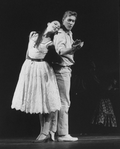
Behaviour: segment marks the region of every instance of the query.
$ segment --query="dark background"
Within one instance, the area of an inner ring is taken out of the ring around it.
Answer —
[[[0,138],[29,137],[36,137],[39,132],[39,120],[38,115],[32,114],[34,115],[27,114],[17,111],[11,109],[11,104],[12,98],[18,78],[20,70],[25,58],[25,55],[27,48],[29,32],[33,30],[38,30],[42,31],[46,27],[46,23],[50,21],[55,20],[61,21],[63,15],[66,10],[72,10],[78,12],[78,17],[75,25],[73,29],[74,39],[79,38],[85,42],[85,44],[83,48],[75,54],[76,63],[73,67],[73,74],[71,92],[71,98],[72,104],[69,112],[70,116],[69,122],[70,122],[70,134],[93,133],[100,133],[100,128],[102,127],[95,128],[96,126],[91,125],[91,120],[94,109],[96,104],[92,104],[98,102],[99,96],[94,89],[91,92],[88,96],[86,91],[81,84],[77,84],[83,80],[83,76],[86,76],[85,79],[90,77],[89,72],[91,61],[95,62],[96,68],[96,74],[100,81],[104,87],[104,82],[110,83],[109,82],[111,78],[116,78],[118,82],[119,70],[119,52],[118,27],[119,5],[118,0],[75,0],[77,1],[64,0],[0,0]],[[119,115],[120,111],[120,107],[118,95],[118,91],[116,95],[115,93],[114,104],[115,114],[117,118],[118,127],[113,130],[112,128],[108,129],[113,133],[120,133],[120,120]],[[93,86],[92,81],[90,81],[87,90]],[[102,128],[101,132],[105,130]]]

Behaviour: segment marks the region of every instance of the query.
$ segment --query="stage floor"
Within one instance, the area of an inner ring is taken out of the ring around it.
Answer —
[[[29,138],[25,139],[1,139],[0,142],[0,149],[120,149],[120,136],[78,136],[79,140],[76,142],[56,142],[38,143],[33,143],[34,139],[35,138],[27,139]]]

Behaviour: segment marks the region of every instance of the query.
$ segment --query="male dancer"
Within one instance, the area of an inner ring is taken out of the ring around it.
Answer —
[[[78,139],[77,137],[73,137],[69,134],[68,119],[68,112],[70,105],[70,91],[71,73],[71,65],[75,64],[74,63],[74,52],[79,49],[83,46],[84,42],[80,42],[82,41],[80,40],[73,41],[71,29],[72,29],[76,21],[77,15],[77,13],[72,11],[66,11],[63,17],[62,22],[62,26],[61,28],[55,36],[53,41],[55,46],[56,52],[61,56],[61,60],[63,60],[59,63],[56,63],[54,69],[56,76],[59,90],[61,99],[61,103],[62,105],[60,110],[58,113],[58,125],[57,129],[58,137],[58,141],[77,141]]]

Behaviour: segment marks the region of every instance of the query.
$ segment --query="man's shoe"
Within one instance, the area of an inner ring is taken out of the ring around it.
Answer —
[[[66,142],[70,142],[77,141],[79,139],[77,137],[73,137],[68,134],[69,135],[62,136],[57,138],[57,139],[60,143],[62,141]]]

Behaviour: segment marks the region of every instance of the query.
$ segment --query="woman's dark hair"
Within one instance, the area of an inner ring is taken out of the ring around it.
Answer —
[[[36,32],[38,33],[38,37],[34,46],[37,46],[37,48],[42,40],[42,36],[43,38],[44,30],[43,32],[37,31]]]

